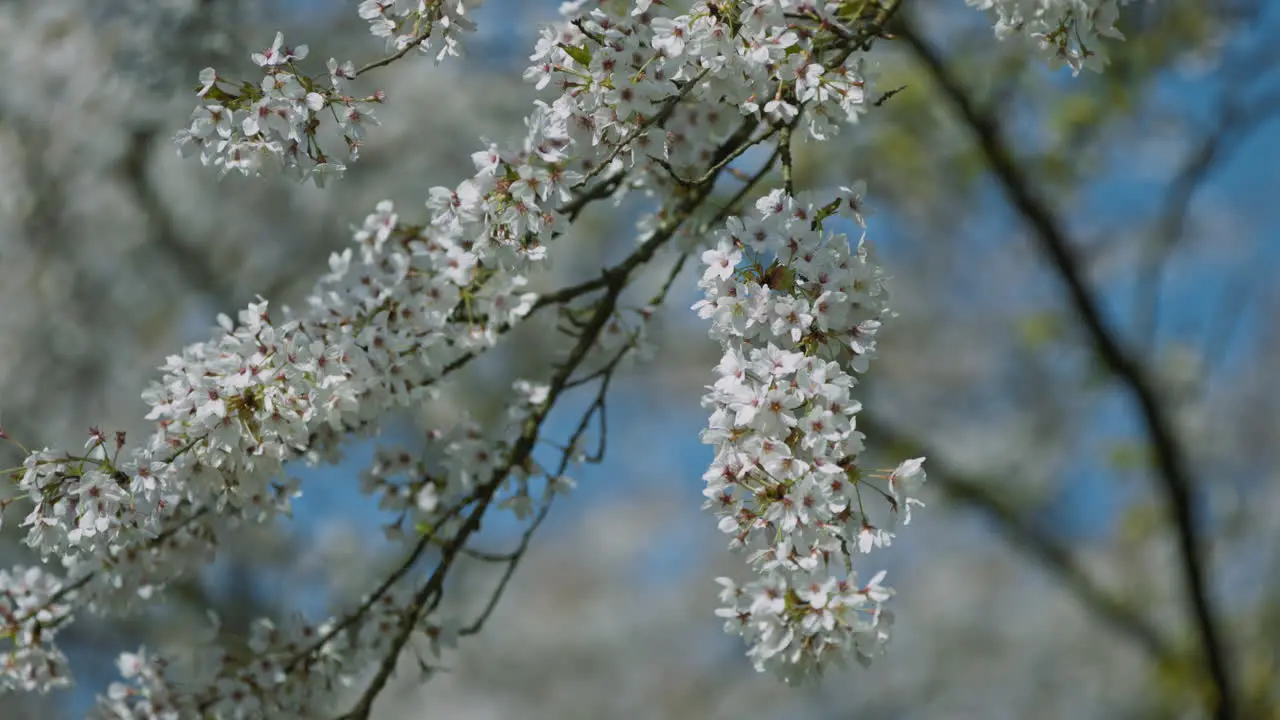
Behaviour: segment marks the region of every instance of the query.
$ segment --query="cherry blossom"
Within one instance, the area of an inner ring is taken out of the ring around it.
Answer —
[[[423,192],[427,217],[418,223],[387,200],[375,205],[300,308],[278,308],[260,298],[232,316],[220,315],[208,338],[168,357],[143,397],[156,430],[137,444],[95,428],[79,452],[43,448],[27,455],[16,486],[32,503],[25,540],[44,565],[0,572],[0,617],[9,646],[0,688],[45,691],[72,682],[56,634],[80,613],[123,614],[155,603],[172,581],[211,561],[221,540],[245,525],[284,521],[305,487],[284,470],[289,461],[332,462],[351,435],[375,436],[395,410],[431,403],[454,371],[502,342],[509,330],[543,307],[558,306],[576,330],[553,372],[513,384],[503,417],[485,424],[471,419],[430,433],[434,462],[397,448],[382,448],[360,478],[360,488],[393,517],[383,529],[404,550],[404,563],[359,602],[320,621],[256,622],[250,638],[253,663],[230,663],[210,642],[179,656],[140,650],[120,656],[121,681],[98,698],[94,718],[310,718],[329,711],[374,667],[356,707],[367,710],[413,637],[425,641],[437,660],[465,634],[463,624],[437,613],[446,575],[487,513],[509,512],[535,530],[551,500],[574,486],[567,470],[588,457],[575,434],[557,468],[532,459],[545,419],[564,391],[608,374],[644,351],[645,325],[659,299],[637,309],[619,305],[631,273],[668,245],[702,259],[701,298],[693,308],[723,352],[703,401],[710,418],[701,438],[716,450],[704,477],[706,504],[754,577],[743,583],[719,578],[724,626],[745,639],[754,666],[798,683],[849,657],[864,662],[883,651],[892,621],[883,573],[862,570],[862,555],[889,546],[899,525],[906,525],[926,477],[920,457],[880,471],[865,466],[855,390],[872,363],[882,323],[892,318],[885,275],[870,259],[866,242],[837,232],[844,222],[866,231],[865,185],[854,183],[829,196],[793,191],[789,166],[781,189],[754,191],[773,160],[745,187],[741,201],[704,225],[691,218],[730,164],[760,146],[785,159],[792,141],[823,141],[870,110],[862,52],[883,30],[870,19],[845,17],[845,3],[804,0],[570,1],[561,6],[562,21],[543,28],[523,77],[543,93],[529,112],[523,137],[478,143],[472,176]],[[416,50],[440,60],[461,54],[478,0],[362,0],[356,12],[389,54],[362,65],[333,58],[312,73],[307,45],[285,46],[282,33],[251,57],[264,75],[238,83],[207,67],[199,73],[198,106],[174,142],[223,174],[281,170],[322,186],[346,168],[320,145],[319,127],[333,122],[354,162],[388,100],[384,94],[348,95],[363,76]],[[635,253],[590,284],[541,297],[527,290],[530,274],[555,254],[556,240],[587,203],[639,192],[659,202],[639,223]],[[998,14],[997,34],[1027,33],[1074,68],[1096,65],[1095,36],[1115,37],[1116,0],[969,0]],[[438,564],[424,577],[418,562],[430,548]]]

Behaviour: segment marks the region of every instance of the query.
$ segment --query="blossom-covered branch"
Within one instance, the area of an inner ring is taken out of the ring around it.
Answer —
[[[472,156],[476,173],[453,187],[428,190],[425,220],[407,222],[390,202],[379,203],[301,308],[274,310],[262,299],[232,318],[222,315],[211,338],[167,359],[162,378],[143,394],[157,430],[141,445],[94,429],[81,452],[42,449],[27,456],[16,485],[33,503],[26,540],[46,564],[60,563],[65,575],[38,566],[0,574],[0,612],[11,646],[0,687],[43,691],[71,681],[55,635],[80,612],[125,613],[153,603],[172,580],[209,562],[232,529],[286,516],[302,490],[285,463],[333,461],[348,437],[376,434],[392,410],[431,403],[454,372],[493,347],[537,309],[558,306],[573,329],[573,344],[547,379],[516,382],[507,414],[488,428],[470,420],[428,438],[444,460],[434,464],[405,453],[380,453],[360,487],[398,515],[388,533],[405,544],[403,559],[361,603],[321,623],[255,624],[249,664],[208,652],[180,658],[133,652],[120,659],[124,676],[95,707],[97,717],[316,717],[370,666],[375,673],[344,718],[366,718],[411,640],[424,637],[436,651],[468,628],[434,617],[448,574],[487,515],[501,508],[527,519],[532,513],[531,479],[546,485],[535,528],[554,494],[564,490],[584,424],[599,409],[620,360],[639,346],[642,324],[618,334],[620,299],[639,269],[672,245],[681,259],[702,249],[704,300],[695,306],[726,353],[704,402],[712,412],[704,440],[717,446],[706,493],[734,547],[747,548],[755,579],[741,586],[723,579],[728,625],[747,638],[757,667],[804,680],[851,653],[864,660],[879,651],[888,635],[883,573],[860,582],[853,566],[857,552],[888,544],[899,517],[905,525],[924,473],[919,458],[879,474],[861,468],[854,374],[866,371],[881,321],[890,318],[883,276],[864,249],[834,228],[841,219],[865,227],[861,185],[851,184],[834,198],[794,190],[790,143],[829,140],[871,108],[861,57],[899,7],[899,0],[699,0],[688,2],[577,0],[563,5],[564,22],[544,28],[524,77],[552,98],[537,100],[518,143],[488,142]],[[353,160],[385,95],[348,96],[350,81],[420,50],[456,56],[474,1],[366,2],[358,10],[392,54],[361,67],[331,58],[324,73],[305,73],[308,46],[286,47],[282,35],[252,58],[265,74],[260,80],[236,82],[206,68],[197,93],[203,103],[176,141],[222,171],[254,175],[273,165],[318,184],[344,169],[320,144],[323,121],[333,118]],[[590,203],[636,191],[657,200],[657,209],[640,220],[638,247],[599,278],[538,298],[527,285],[558,239]],[[547,472],[532,459],[547,416],[564,393],[595,380],[601,390],[558,468]],[[715,213],[704,209],[725,174],[750,161],[748,149],[772,145],[766,163]],[[755,188],[780,160],[783,187],[760,195]],[[427,556],[435,561],[425,580],[417,570]]]

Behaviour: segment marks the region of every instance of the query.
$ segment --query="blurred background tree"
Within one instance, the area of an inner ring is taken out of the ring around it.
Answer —
[[[891,39],[876,46],[878,100],[872,113],[833,142],[798,147],[796,186],[817,189],[867,179],[874,250],[895,278],[897,318],[867,384],[863,428],[886,463],[927,452],[932,500],[890,553],[898,626],[891,654],[873,667],[830,676],[819,690],[792,690],[752,671],[735,639],[720,635],[712,576],[741,571],[699,503],[707,450],[696,441],[705,418],[697,402],[717,353],[688,307],[694,297],[691,269],[662,319],[655,357],[616,388],[608,460],[581,473],[579,488],[538,533],[482,633],[463,639],[445,674],[424,685],[405,672],[377,709],[379,718],[824,717],[1203,717],[1225,678],[1238,717],[1280,717],[1280,396],[1273,359],[1280,350],[1280,207],[1274,200],[1280,156],[1279,6],[1261,0],[1215,3],[1169,0],[1127,6],[1106,72],[1075,77],[1046,69],[1015,42],[995,42],[987,17],[954,3],[907,2]],[[324,56],[368,58],[381,49],[347,3],[318,0],[41,1],[0,5],[0,348],[0,423],[10,435],[41,445],[77,444],[91,424],[146,433],[139,393],[165,355],[204,335],[216,312],[232,312],[257,296],[296,304],[379,198],[419,208],[429,186],[456,181],[481,137],[504,138],[518,128],[533,91],[518,80],[539,21],[552,18],[557,2],[489,0],[466,62],[401,62],[375,78],[390,100],[348,178],[323,190],[282,179],[224,179],[177,157],[169,138],[186,121],[199,68],[241,69],[278,27]],[[195,643],[213,607],[232,647],[252,617],[322,612],[329,601],[356,597],[385,561],[380,514],[357,494],[357,475],[371,449],[359,444],[341,466],[300,472],[307,490],[295,523],[239,538],[209,571],[176,590],[172,604],[127,622],[77,622],[67,642],[82,686],[59,696],[5,698],[7,717],[74,718],[116,673],[111,660],[123,648]],[[481,414],[498,412],[506,379],[537,363],[554,335],[531,329],[499,349],[455,390],[454,405]],[[631,246],[633,214],[625,207],[590,214],[547,283],[578,278]],[[478,565],[462,575],[452,601],[459,612],[484,607],[504,568]],[[7,512],[0,547],[7,565],[24,561],[15,506]],[[395,439],[412,444],[422,418],[406,417]],[[495,549],[518,539],[513,527],[488,531]]]

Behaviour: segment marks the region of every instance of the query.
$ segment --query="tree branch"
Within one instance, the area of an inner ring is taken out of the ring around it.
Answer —
[[[477,489],[477,501],[452,539],[441,546],[441,557],[438,565],[411,600],[374,676],[354,706],[337,720],[366,720],[371,714],[374,702],[390,680],[401,653],[407,645],[423,616],[435,609],[443,593],[445,577],[471,536],[478,531],[483,517],[501,485],[515,468],[522,467],[531,456],[544,422],[560,396],[570,389],[573,374],[584,362],[611,318],[633,273],[652,258],[680,229],[709,196],[715,183],[714,178],[689,192],[677,202],[656,230],[627,259],[605,271],[604,293],[580,332],[578,341],[550,379],[546,397],[524,421],[523,430],[513,445],[506,462],[494,471],[490,479]],[[732,149],[734,143],[745,141],[741,133],[736,133],[717,149],[716,157]],[[514,569],[513,564],[499,587],[499,596]],[[745,121],[744,126],[754,127],[754,121]]]
[[[1248,105],[1232,97],[1225,102],[1216,125],[1184,160],[1183,165],[1166,190],[1162,202],[1162,210],[1154,233],[1145,243],[1135,292],[1138,310],[1138,338],[1149,346],[1154,346],[1158,321],[1159,290],[1163,277],[1166,259],[1183,239],[1193,197],[1207,178],[1220,166],[1226,163],[1252,132],[1280,112],[1280,92],[1273,92]]]
[[[1171,421],[1144,366],[1125,350],[1115,332],[1107,326],[1064,229],[1046,202],[1038,196],[1001,137],[996,119],[978,111],[958,80],[945,65],[939,53],[904,19],[898,33],[955,107],[960,119],[970,128],[990,168],[1016,210],[1031,227],[1044,253],[1065,286],[1070,302],[1093,347],[1105,365],[1134,398],[1153,447],[1161,491],[1169,507],[1175,529],[1184,582],[1203,652],[1205,665],[1217,695],[1213,715],[1220,720],[1230,720],[1237,717],[1228,658],[1212,606],[1198,528],[1193,510],[1192,483],[1188,462],[1179,446]]]

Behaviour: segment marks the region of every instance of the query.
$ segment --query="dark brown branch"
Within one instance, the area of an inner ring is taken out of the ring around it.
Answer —
[[[578,335],[579,340],[550,380],[546,399],[525,420],[520,436],[514,444],[505,463],[495,470],[491,478],[477,489],[477,501],[452,539],[442,545],[439,563],[428,579],[415,594],[402,618],[401,623],[372,680],[350,711],[341,716],[341,720],[366,720],[372,711],[373,703],[389,681],[401,653],[407,645],[422,616],[430,612],[438,603],[443,593],[445,577],[471,536],[479,530],[483,516],[509,474],[527,462],[539,437],[541,428],[552,407],[569,386],[572,375],[586,359],[612,316],[633,272],[651,259],[678,231],[710,194],[714,182],[709,182],[683,197],[673,208],[659,228],[624,261],[604,272],[605,282],[604,293]]]
[[[558,467],[547,479],[561,478],[574,460],[576,445],[587,432],[593,418],[600,417],[601,432],[598,451],[587,462],[598,463],[603,460],[607,435],[606,417],[606,403],[611,383],[622,360],[635,346],[634,341],[624,345],[607,364],[598,378],[600,382],[592,402],[582,416],[577,427],[565,447]],[[506,565],[498,584],[479,616],[468,626],[459,631],[460,636],[477,634],[484,627],[505,592],[516,569],[529,548],[532,537],[548,515],[554,495],[546,498],[531,524],[522,534],[518,547],[504,557],[500,556]],[[561,390],[568,390],[571,384],[566,382]]]
[[[445,577],[470,536],[479,530],[483,516],[510,472],[523,466],[532,453],[542,425],[559,396],[563,392],[572,372],[583,362],[612,314],[629,275],[623,273],[614,277],[608,291],[598,304],[579,341],[551,380],[547,397],[526,420],[522,431],[503,466],[496,469],[490,479],[481,488],[479,499],[453,538],[442,547],[440,562],[427,581],[416,593],[401,620],[401,624],[371,682],[354,707],[341,718],[345,720],[364,720],[369,717],[374,702],[389,681],[401,653],[408,643],[422,615],[437,603],[443,591]]]
[[[1107,325],[1065,231],[1047,203],[1035,191],[1002,138],[996,120],[978,110],[938,52],[906,21],[897,31],[954,106],[961,120],[970,128],[986,160],[1012,205],[1029,225],[1051,265],[1064,284],[1071,305],[1099,358],[1133,397],[1153,447],[1159,484],[1172,516],[1188,599],[1191,605],[1205,665],[1216,692],[1214,716],[1220,720],[1238,718],[1228,657],[1221,631],[1217,625],[1208,586],[1200,532],[1194,512],[1191,473],[1168,414],[1145,367],[1123,348],[1117,334]]]

